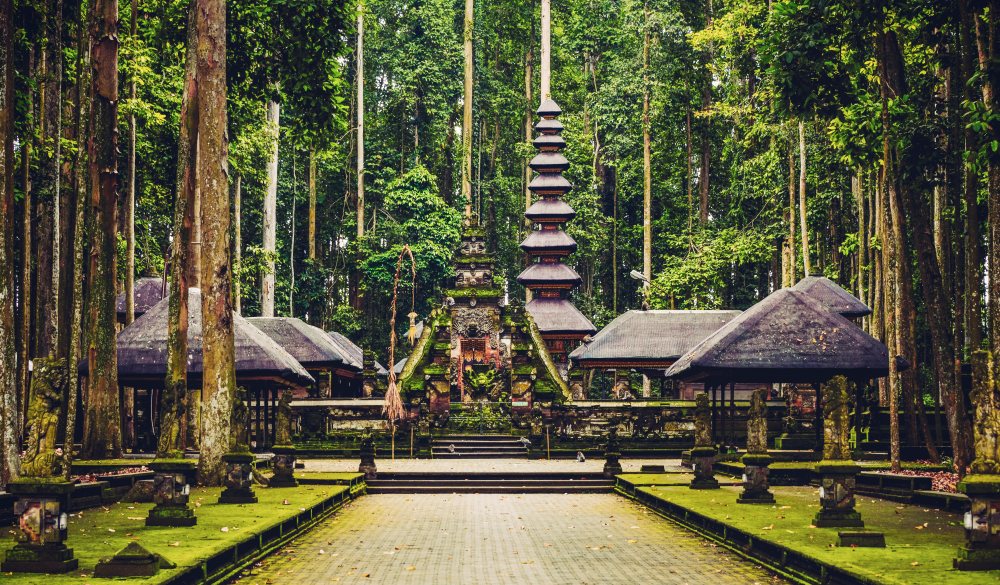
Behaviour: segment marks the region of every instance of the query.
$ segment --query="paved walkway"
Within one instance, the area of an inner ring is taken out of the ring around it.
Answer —
[[[379,472],[424,472],[428,473],[459,472],[479,473],[486,472],[525,473],[550,472],[602,472],[605,461],[602,457],[588,459],[583,463],[570,459],[560,459],[556,460],[503,458],[497,459],[412,459],[398,458],[394,461],[390,459],[376,459],[376,464]],[[339,472],[358,471],[359,459],[304,459],[304,472]],[[689,469],[681,468],[679,459],[621,459],[624,473],[638,472],[643,464],[664,465],[667,472],[690,473]]]
[[[578,495],[511,495],[366,495],[267,560],[237,581],[242,585],[293,583],[303,585],[339,583],[472,585],[487,584],[547,585],[680,584],[747,585],[779,582],[773,576],[619,496],[608,494]]]

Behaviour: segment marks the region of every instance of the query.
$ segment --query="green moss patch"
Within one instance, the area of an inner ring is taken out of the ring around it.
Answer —
[[[884,532],[887,545],[886,549],[836,548],[837,529],[815,528],[810,525],[819,507],[817,489],[808,487],[772,487],[777,503],[770,506],[744,506],[736,503],[740,488],[730,487],[709,491],[700,491],[677,487],[637,487],[641,493],[678,505],[742,530],[757,538],[775,543],[851,572],[861,578],[889,585],[938,585],[945,582],[951,585],[975,585],[996,581],[1000,576],[1000,571],[985,572],[961,572],[952,569],[952,560],[965,540],[959,514],[863,497],[857,499],[857,509],[861,514],[867,529]]]
[[[80,578],[92,575],[96,564],[100,559],[110,557],[134,541],[151,552],[163,555],[178,566],[174,569],[162,570],[153,577],[130,579],[129,583],[145,584],[162,583],[235,544],[269,529],[330,497],[350,490],[347,485],[314,485],[282,490],[255,489],[259,503],[246,505],[226,505],[216,503],[222,488],[196,488],[192,490],[191,501],[198,519],[197,526],[175,528],[145,527],[145,519],[152,504],[121,504],[86,510],[70,517],[68,546],[72,548],[79,563],[79,569],[64,575],[44,576],[46,585],[77,584],[85,582]],[[0,579],[5,585],[37,585],[40,575],[4,573]],[[8,529],[0,533],[0,554],[5,554],[14,544],[14,529]]]

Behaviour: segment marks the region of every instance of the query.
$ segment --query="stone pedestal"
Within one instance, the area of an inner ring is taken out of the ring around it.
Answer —
[[[63,573],[78,569],[78,561],[64,542],[68,534],[67,506],[72,484],[59,478],[26,478],[11,482],[7,487],[10,493],[17,496],[14,509],[18,522],[17,544],[7,552],[0,569],[4,572]]]
[[[110,558],[100,560],[95,567],[94,576],[101,578],[113,578],[144,577],[153,576],[162,568],[174,568],[176,565],[166,560],[158,554],[152,553],[144,548],[136,542],[132,542],[123,549]]]
[[[190,487],[194,480],[196,466],[193,461],[179,460],[161,460],[152,462],[149,466],[156,474],[153,480],[153,501],[156,505],[149,511],[146,521],[146,526],[193,526],[198,522],[193,510],[188,506]]]
[[[769,483],[768,479],[769,471],[768,467],[773,458],[766,454],[746,454],[740,459],[744,465],[743,484],[743,490],[736,502],[743,504],[771,504],[775,503],[774,495],[769,491]]]
[[[971,500],[971,510],[965,514],[964,521],[966,544],[959,549],[957,557],[953,561],[954,568],[961,570],[989,570],[1000,569],[1000,475],[984,474],[969,474],[957,486],[960,492],[965,493]]]
[[[816,472],[821,476],[820,499],[820,509],[814,518],[813,524],[818,527],[863,527],[864,523],[861,519],[861,515],[854,509],[856,478],[859,468],[853,461],[841,461],[833,462],[823,461],[816,465]]]
[[[374,443],[371,437],[363,437],[361,442],[360,451],[360,457],[359,472],[364,474],[366,480],[376,479],[377,475],[377,467],[375,461],[375,452]]]
[[[714,465],[717,452],[714,447],[694,447],[690,453],[694,478],[689,486],[692,489],[719,489],[719,484],[714,476]]]
[[[298,483],[294,476],[294,472],[296,459],[296,450],[294,446],[288,445],[282,445],[271,448],[274,456],[271,460],[271,465],[274,473],[268,484],[269,487],[296,487]]]
[[[256,503],[258,500],[252,488],[252,479],[254,456],[249,453],[229,453],[223,456],[223,460],[226,464],[225,488],[220,495],[218,502],[226,504],[237,504]]]
[[[617,428],[613,426],[609,428],[607,444],[605,446],[605,463],[603,469],[603,474],[607,477],[611,478],[622,473],[623,469],[620,463],[621,452],[617,437]]]

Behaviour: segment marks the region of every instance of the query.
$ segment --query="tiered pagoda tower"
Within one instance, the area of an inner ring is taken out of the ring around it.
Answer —
[[[532,292],[532,299],[526,306],[542,336],[553,360],[562,366],[566,363],[568,354],[585,337],[597,331],[592,323],[568,299],[569,293],[581,283],[581,277],[563,261],[575,250],[578,244],[561,228],[575,216],[575,211],[561,198],[572,189],[572,185],[562,174],[570,164],[561,152],[565,147],[565,140],[560,136],[564,126],[555,118],[562,112],[556,101],[545,99],[536,112],[542,118],[535,127],[539,134],[532,143],[539,151],[528,165],[538,174],[529,185],[529,190],[540,198],[526,211],[525,216],[535,224],[535,228],[520,245],[529,257],[529,265],[516,279]]]

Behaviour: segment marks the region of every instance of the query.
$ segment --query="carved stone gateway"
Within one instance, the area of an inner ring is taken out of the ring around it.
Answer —
[[[689,487],[693,489],[719,489],[719,484],[714,475],[714,464],[717,451],[712,441],[711,430],[711,415],[708,395],[700,392],[696,397],[696,406],[694,415],[695,433],[695,445],[691,451],[691,457],[694,477]]]

